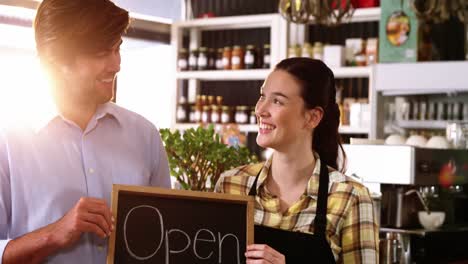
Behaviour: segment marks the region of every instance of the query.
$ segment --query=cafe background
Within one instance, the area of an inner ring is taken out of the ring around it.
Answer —
[[[315,2],[302,0],[300,6],[288,5],[293,1],[280,0],[160,0],[120,1],[114,1],[132,12],[133,23],[122,44],[122,69],[117,80],[116,103],[143,115],[160,128],[185,130],[211,124],[230,144],[244,144],[262,160],[269,152],[255,145],[256,119],[252,112],[263,80],[275,64],[286,57],[301,56],[321,59],[332,68],[337,79],[337,101],[341,111],[340,130],[348,157],[348,174],[363,182],[372,192],[381,225],[381,263],[456,263],[468,259],[466,244],[468,240],[468,82],[467,41],[468,1],[351,0],[319,10],[306,5]],[[46,85],[37,63],[31,25],[37,0],[0,0],[0,126],[11,126],[23,119],[39,120],[52,107]],[[443,2],[447,4],[446,8],[431,5]],[[348,9],[347,3],[353,3],[353,8]]]

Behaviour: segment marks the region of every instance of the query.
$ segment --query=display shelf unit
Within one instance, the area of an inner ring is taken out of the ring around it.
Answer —
[[[176,82],[174,91],[173,102],[177,102],[179,88],[181,84],[180,80],[188,80],[188,100],[193,102],[195,95],[199,91],[200,81],[237,81],[264,80],[277,62],[287,57],[287,49],[291,41],[294,25],[288,22],[278,14],[266,14],[208,18],[187,20],[173,23],[171,30],[171,43],[173,47],[173,62],[172,66],[174,69]],[[201,32],[206,31],[219,31],[241,29],[254,29],[257,28],[270,28],[270,43],[271,69],[233,70],[182,71],[177,71],[176,66],[178,51],[182,46],[184,33],[189,33],[189,49],[199,48],[201,43]],[[332,68],[336,78],[369,78],[370,85],[374,71],[373,66],[367,66],[365,67],[336,67]],[[354,22],[377,21],[380,19],[380,8],[362,8],[355,10],[351,19],[343,22]],[[345,134],[369,134],[370,128],[360,128],[344,126],[340,128],[340,133]],[[180,124],[175,122],[175,111],[173,111],[173,128],[184,129],[197,126],[197,124]],[[239,125],[242,132],[257,132],[257,125]],[[315,23],[312,19],[310,23]]]

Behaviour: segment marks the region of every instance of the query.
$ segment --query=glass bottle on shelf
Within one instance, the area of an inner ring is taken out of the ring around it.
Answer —
[[[231,56],[232,56],[231,52],[231,48],[229,47],[225,47],[223,50],[223,57],[222,62],[224,71],[225,70],[230,70],[231,68]]]
[[[193,71],[196,70],[197,70],[198,51],[197,49],[196,49],[192,49],[190,52],[189,58],[188,63],[189,61],[189,70]]]
[[[198,55],[197,64],[197,69],[200,70],[206,70],[208,66],[208,49],[205,47],[200,47]]]
[[[222,106],[223,102],[223,97],[221,96],[216,96],[216,103],[220,108]]]
[[[184,123],[188,121],[188,105],[185,97],[183,96],[182,95],[179,99],[179,101],[177,107],[176,115],[176,119],[178,123]]]
[[[211,48],[209,48],[208,51],[208,62],[207,69],[211,70],[216,69],[215,60],[216,62],[216,56],[215,49]]]
[[[236,70],[243,69],[244,67],[244,51],[242,47],[238,45],[235,45],[232,51],[231,62],[231,69]]]
[[[263,51],[263,68],[267,69],[270,68],[271,59],[270,56],[270,44],[264,44]]]
[[[211,122],[211,107],[208,105],[204,105],[201,117],[201,122],[205,124]]]
[[[180,71],[184,71],[188,70],[188,54],[187,49],[183,48],[182,47],[179,51],[177,66],[178,64],[178,70]]]
[[[221,116],[221,123],[224,124],[231,123],[231,118],[230,107],[225,105],[220,108],[222,109]]]
[[[319,60],[323,60],[323,44],[320,42],[316,42],[314,43],[313,52],[313,58]]]
[[[246,106],[237,106],[236,109],[235,118],[235,122],[238,124],[244,124],[248,123],[248,112],[247,114],[248,107]]]
[[[196,98],[195,110],[194,117],[194,122],[198,123],[201,122],[201,116],[203,109],[203,104],[202,97],[201,95],[197,95]]]
[[[257,124],[257,120],[255,112],[255,107],[252,107],[250,112],[249,121],[250,124]]]
[[[218,48],[216,57],[215,68],[218,70],[222,70],[224,68],[223,65],[223,48]]]
[[[211,108],[211,117],[210,119],[212,123],[220,123],[220,116],[219,107],[216,105],[212,105]]]
[[[254,45],[248,45],[246,48],[245,56],[244,57],[245,69],[251,69],[255,68],[257,57],[256,50]]]
[[[197,121],[195,117],[196,115],[196,105],[192,105],[190,106],[189,121],[191,123],[197,123]]]

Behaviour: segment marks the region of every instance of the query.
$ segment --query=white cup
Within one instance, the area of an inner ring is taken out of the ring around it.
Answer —
[[[445,212],[439,211],[427,213],[426,211],[419,211],[418,214],[418,218],[420,223],[425,229],[432,230],[439,228],[444,222],[445,218]]]

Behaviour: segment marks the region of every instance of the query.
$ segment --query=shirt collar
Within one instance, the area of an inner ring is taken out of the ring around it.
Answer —
[[[50,123],[59,118],[65,122],[71,122],[61,115],[56,107],[48,111],[41,116],[37,120],[33,121],[34,131],[38,133],[47,127]],[[120,125],[121,119],[120,115],[118,114],[118,110],[115,104],[111,102],[110,102],[99,105],[92,119],[98,120],[106,116],[113,117]]]
[[[318,196],[318,192],[319,180],[321,165],[321,161],[318,153],[314,152],[314,156],[316,161],[312,174],[307,184],[307,187],[304,194],[316,200]],[[266,161],[260,172],[256,187],[258,193],[260,192],[260,188],[262,188],[265,181],[268,176],[271,166],[273,153]],[[328,188],[331,185],[329,184]]]

